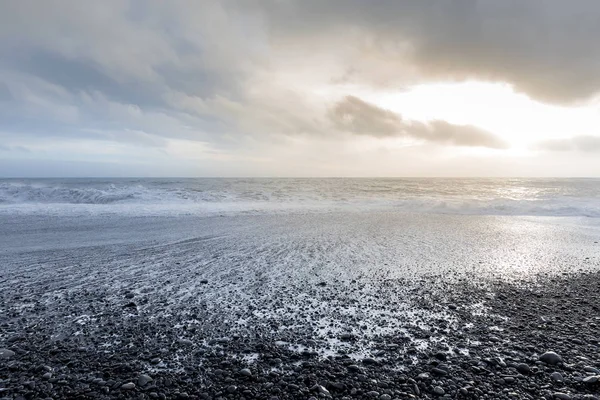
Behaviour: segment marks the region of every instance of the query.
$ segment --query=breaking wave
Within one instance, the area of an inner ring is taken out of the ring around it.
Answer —
[[[588,179],[347,179],[120,179],[109,180],[88,179],[65,179],[61,180],[0,180],[0,211],[5,213],[13,211],[22,213],[67,212],[83,211],[140,214],[152,214],[187,213],[192,214],[277,212],[346,211],[392,210],[406,212],[476,215],[520,215],[600,217],[600,180]]]

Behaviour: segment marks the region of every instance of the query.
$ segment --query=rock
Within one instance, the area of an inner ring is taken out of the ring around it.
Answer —
[[[598,383],[600,380],[600,375],[594,375],[592,376],[588,376],[583,379],[582,382],[586,384],[591,385]]]
[[[153,381],[153,380],[150,376],[143,374],[142,374],[138,376],[137,385],[141,387],[142,387],[149,383]]]
[[[130,383],[126,383],[122,385],[121,384],[121,389],[126,390],[130,390],[135,389],[136,385],[132,382],[128,382]]]
[[[226,391],[231,394],[236,392],[237,390],[237,386],[233,385],[231,385],[227,387]]]
[[[5,348],[1,348],[0,351],[0,359],[5,359],[13,357],[15,354],[15,352]]]
[[[52,378],[52,374],[51,372],[47,372],[42,375],[43,380],[44,379],[47,380],[51,378]]]
[[[441,376],[445,376],[449,373],[447,371],[439,368],[433,368],[432,371],[435,375]]]
[[[357,372],[361,371],[361,367],[355,364],[351,364],[347,366],[347,367],[349,371]]]
[[[446,361],[447,359],[447,355],[445,353],[441,352],[438,352],[433,356],[437,359],[441,361]]]
[[[555,399],[564,400],[570,400],[573,398],[568,394],[559,392],[555,392],[553,395],[553,396]]]
[[[323,287],[327,285],[327,283],[323,281],[321,282],[319,282],[318,285],[319,286]]]
[[[439,386],[435,386],[433,389],[433,393],[439,396],[443,396],[445,394],[445,390],[441,387]]]
[[[592,373],[595,374],[600,375],[600,370],[596,368],[589,366],[585,366],[583,370],[586,372]]]
[[[524,363],[520,363],[515,367],[518,372],[524,375],[526,375],[530,374],[531,371],[529,365],[528,365]]]
[[[550,351],[543,354],[539,357],[539,360],[547,364],[551,365],[555,365],[562,362],[562,357],[556,353],[551,351]]]
[[[240,375],[248,377],[253,375],[250,369],[246,368],[239,370]]]
[[[15,335],[6,339],[7,342],[9,343],[13,343],[18,341],[22,341],[26,340],[26,337],[23,335]]]
[[[431,379],[431,375],[429,373],[425,372],[424,373],[420,373],[417,377],[418,380],[427,380]]]
[[[368,393],[367,391],[367,396],[374,398],[378,397],[380,396],[379,392],[375,391],[369,391]]]
[[[124,297],[127,299],[131,299],[135,297],[135,294],[131,292],[127,292],[129,293],[126,293]]]
[[[365,358],[362,360],[363,364],[369,365],[373,365],[378,363],[375,359],[371,358]]]
[[[188,339],[182,338],[183,339],[179,339],[178,342],[179,344],[189,346],[193,345],[193,343],[192,341]]]
[[[355,339],[354,335],[350,333],[344,333],[340,335],[340,340],[345,341],[351,341]]]
[[[330,395],[330,393],[324,386],[317,384],[310,388],[311,391],[316,391],[320,394],[324,396],[329,397]]]
[[[199,281],[201,282],[199,283],[204,284],[208,284],[208,280],[204,279],[203,279]]]
[[[393,398],[390,395],[386,394],[382,394],[379,398],[379,400],[390,400]]]
[[[558,372],[553,372],[550,376],[551,379],[559,383],[564,381],[564,377]]]

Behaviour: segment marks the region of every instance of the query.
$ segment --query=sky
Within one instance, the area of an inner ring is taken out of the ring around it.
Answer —
[[[0,1],[0,177],[104,176],[600,176],[600,23],[600,2],[596,0],[418,0],[265,0],[213,1],[113,0],[97,1],[61,0]]]

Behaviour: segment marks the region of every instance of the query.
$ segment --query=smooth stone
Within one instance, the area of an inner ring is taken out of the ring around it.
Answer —
[[[600,375],[595,375],[586,377],[582,380],[583,383],[590,384],[595,384],[599,382],[600,380]]]
[[[0,349],[0,358],[10,358],[14,356],[15,354],[15,352],[5,348],[1,348],[3,349]]]
[[[551,351],[550,351],[543,354],[539,357],[540,361],[541,361],[547,364],[554,365],[558,364],[558,363],[562,362],[562,357],[556,353]]]
[[[517,371],[524,375],[528,375],[531,371],[529,365],[528,365],[524,363],[519,363],[516,367]]]
[[[555,399],[564,400],[570,400],[573,398],[569,395],[565,393],[557,392],[553,394],[553,396]]]
[[[562,382],[564,381],[564,377],[558,372],[553,372],[550,376],[551,379],[557,382]]]
[[[433,393],[439,396],[443,396],[445,394],[445,390],[441,387],[439,386],[435,386],[433,389]]]
[[[154,380],[149,376],[144,374],[140,374],[137,381],[138,386],[144,386]]]
[[[126,383],[122,385],[121,384],[121,389],[126,390],[130,390],[134,389],[136,385],[132,382],[128,382],[130,383]]]
[[[248,377],[252,375],[252,373],[250,369],[246,368],[239,370],[240,375]]]
[[[586,372],[592,373],[595,374],[600,374],[600,370],[596,368],[589,366],[585,366],[583,370]]]
[[[233,385],[231,385],[227,387],[226,391],[229,393],[235,393],[237,390],[237,386]]]

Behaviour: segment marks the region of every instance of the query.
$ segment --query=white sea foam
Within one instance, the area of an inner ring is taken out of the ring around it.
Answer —
[[[110,179],[64,179],[60,180],[0,180],[0,213],[39,214],[75,214],[80,213],[97,214],[160,215],[187,214],[200,215],[254,213],[277,213],[298,212],[391,210],[404,212],[477,215],[520,215],[600,217],[600,180],[590,179]]]

